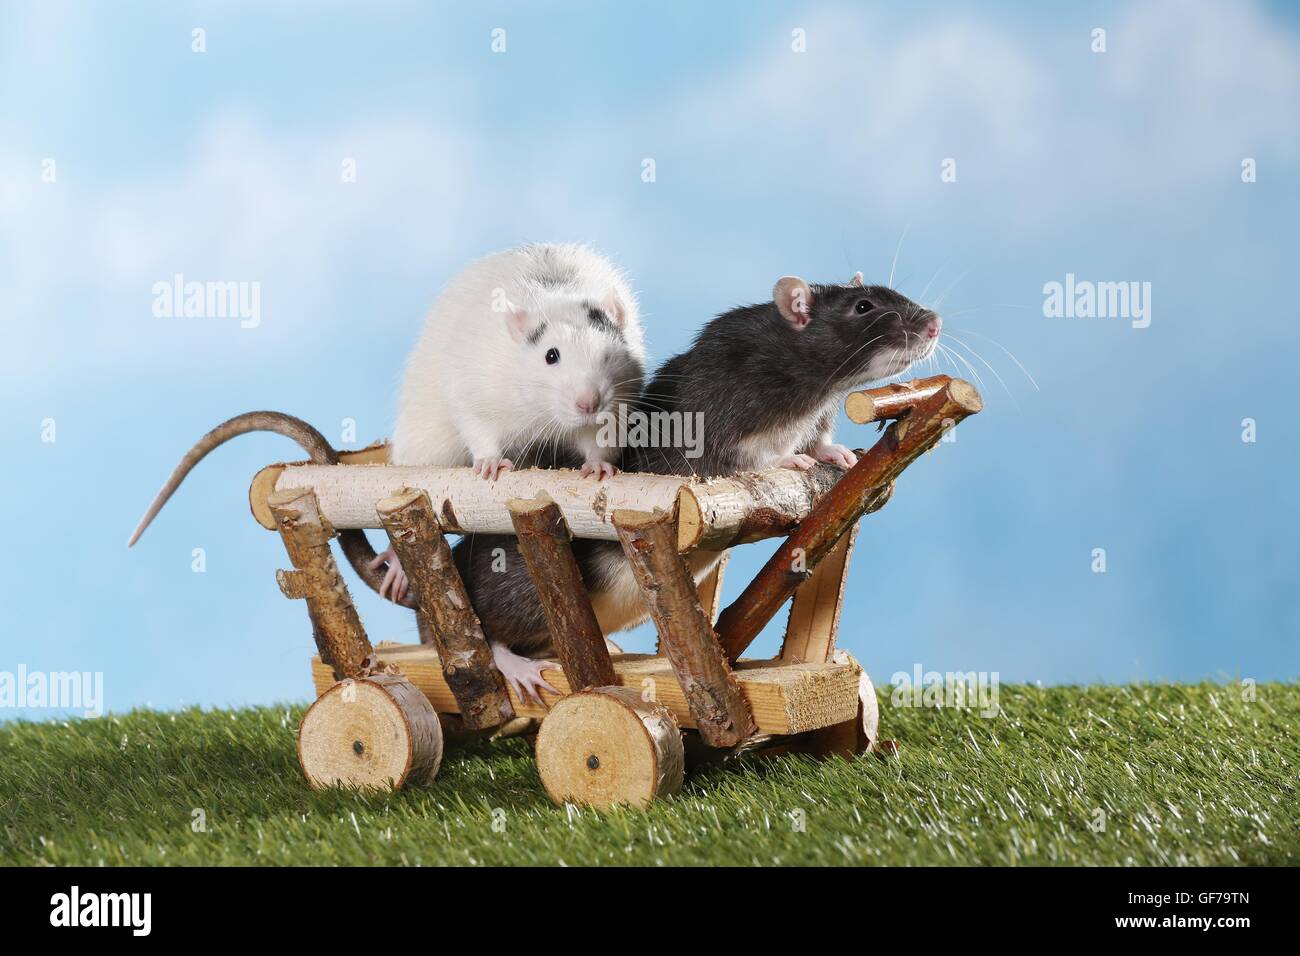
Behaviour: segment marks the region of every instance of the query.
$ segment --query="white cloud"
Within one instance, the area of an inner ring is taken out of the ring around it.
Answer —
[[[167,348],[166,331],[151,321],[152,284],[180,272],[193,279],[260,281],[279,303],[306,315],[327,304],[340,275],[360,267],[373,271],[371,257],[384,260],[383,278],[417,271],[436,257],[458,252],[459,228],[473,214],[473,147],[465,138],[445,130],[403,121],[383,121],[323,136],[273,134],[244,115],[230,113],[210,121],[171,176],[99,189],[86,162],[59,158],[57,183],[40,182],[41,158],[28,148],[8,150],[0,178],[2,310],[9,317],[6,377],[19,376],[58,353],[61,341],[76,335],[92,360],[146,361]],[[233,354],[248,346],[238,335],[218,335],[205,343]],[[356,159],[357,183],[341,182],[343,159]],[[93,291],[93,315],[74,306],[83,290]]]
[[[653,124],[666,131],[700,128],[691,140],[692,150],[720,152],[726,158],[727,186],[773,195],[774,213],[781,215],[780,188],[771,175],[774,161],[790,183],[864,200],[875,210],[903,213],[935,200],[941,161],[950,156],[958,162],[958,182],[997,198],[999,215],[1025,223],[1048,222],[1059,209],[1078,205],[1081,192],[1096,188],[1108,196],[1143,194],[1234,178],[1243,149],[1258,149],[1294,165],[1298,151],[1295,110],[1300,100],[1300,48],[1258,8],[1247,3],[1167,2],[1135,4],[1108,28],[1108,53],[1091,54],[1089,32],[1080,30],[1074,46],[1058,32],[1045,46],[1030,46],[1016,33],[961,13],[942,21],[892,18],[849,10],[825,10],[807,22],[808,50],[800,55],[782,47],[749,67],[701,81],[700,90],[669,105]]]

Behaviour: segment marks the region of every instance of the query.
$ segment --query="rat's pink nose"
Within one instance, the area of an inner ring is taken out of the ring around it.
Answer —
[[[600,401],[598,393],[593,390],[579,394],[575,399],[575,405],[580,414],[593,414],[600,408]]]
[[[938,315],[934,315],[927,323],[925,329],[925,334],[927,338],[933,339],[939,336],[942,326],[942,320]]]

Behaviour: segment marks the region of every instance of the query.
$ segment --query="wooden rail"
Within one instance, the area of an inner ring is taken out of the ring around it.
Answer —
[[[844,471],[824,463],[807,472],[782,469],[704,481],[682,477],[625,473],[597,482],[572,469],[530,469],[506,473],[493,483],[482,480],[469,469],[393,466],[372,463],[328,465],[294,464],[269,466],[257,474],[250,489],[250,505],[257,520],[270,530],[277,527],[265,499],[274,489],[312,487],[323,516],[336,530],[378,529],[375,502],[408,487],[427,492],[444,533],[515,534],[507,501],[545,496],[556,503],[573,537],[618,540],[612,519],[616,510],[679,510],[677,551],[722,550],[734,544],[785,535],[810,513],[817,500],[833,487]]]

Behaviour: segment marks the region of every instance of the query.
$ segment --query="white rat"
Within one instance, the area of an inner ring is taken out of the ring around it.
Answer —
[[[489,481],[508,469],[540,465],[581,467],[583,475],[603,478],[614,474],[622,449],[600,445],[601,414],[637,400],[642,390],[646,357],[635,298],[620,269],[585,245],[537,243],[495,253],[473,263],[450,281],[430,312],[406,366],[389,458],[394,465],[471,466]],[[531,694],[541,684],[542,662],[519,656],[489,632],[495,663],[518,692]],[[372,563],[372,568],[388,565],[379,593],[396,601],[404,600],[409,585],[391,548]]]

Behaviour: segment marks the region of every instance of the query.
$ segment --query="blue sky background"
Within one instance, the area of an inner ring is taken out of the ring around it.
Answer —
[[[272,572],[286,562],[279,541],[247,515],[246,485],[260,465],[297,455],[284,438],[244,437],[203,463],[133,552],[125,536],[179,455],[211,425],[241,411],[272,407],[306,417],[337,442],[344,418],[358,421],[358,445],[389,433],[402,360],[442,283],[477,255],[524,240],[589,240],[629,269],[641,298],[652,357],[666,359],[711,315],[765,297],[780,274],[843,282],[856,268],[884,282],[897,249],[900,290],[940,305],[952,330],[980,353],[986,410],[907,473],[892,504],[865,523],[840,639],[881,683],[901,669],[996,671],[1009,681],[1293,679],[1297,676],[1297,436],[1295,263],[1300,122],[1300,29],[1294,5],[1198,2],[1068,5],[864,4],[452,4],[435,12],[407,3],[6,4],[0,10],[0,421],[6,530],[0,670],[103,671],[108,707],[247,704],[307,699],[310,634],[304,607],[280,596]],[[180,272],[193,279],[260,281],[263,321],[154,318],[151,285]],[[1065,278],[1152,283],[1152,324],[1043,317],[1043,284]],[[416,639],[408,615],[354,588],[373,639]],[[728,591],[733,596],[771,550],[755,544],[734,555]],[[839,440],[861,446],[875,434],[842,421]],[[206,28],[207,53],[190,52],[193,27]],[[1242,158],[1258,161],[1258,182],[1241,182]],[[1107,53],[1091,52],[1093,27],[1107,29]],[[1107,549],[1107,573],[1092,573],[1092,549]],[[357,182],[339,181],[344,158],[356,159]],[[792,29],[806,30],[807,53],[791,52]],[[1257,420],[1258,441],[1241,441],[1242,419]],[[495,27],[506,29],[507,52],[490,52]],[[952,157],[958,181],[941,182],[940,162]],[[55,159],[57,182],[41,182],[43,159]],[[202,547],[208,570],[191,571],[191,549]],[[42,420],[53,418],[58,440],[42,443]],[[645,157],[656,161],[657,182],[640,179]]]

